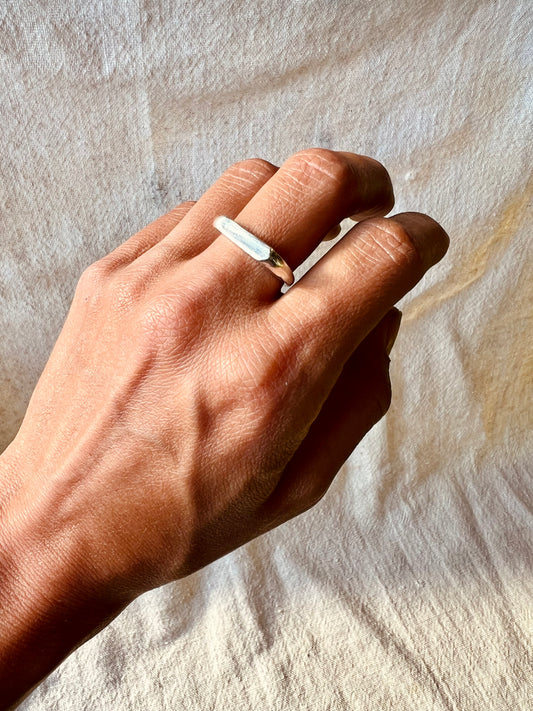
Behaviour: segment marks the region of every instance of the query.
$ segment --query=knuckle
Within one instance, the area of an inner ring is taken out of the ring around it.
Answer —
[[[139,341],[151,350],[166,351],[173,354],[186,347],[191,341],[197,331],[205,327],[203,315],[206,309],[199,303],[198,293],[191,288],[185,287],[173,293],[165,292],[159,293],[147,299],[137,311],[137,329],[139,336]]]
[[[292,387],[294,383],[298,381],[298,373],[301,369],[298,357],[299,351],[294,344],[283,340],[278,336],[271,339],[267,345],[263,347],[265,351],[258,370],[259,374],[258,381],[262,391],[266,393],[278,404],[285,398],[288,386]]]
[[[242,342],[236,342],[224,364],[225,378],[230,389],[236,395],[241,406],[245,408],[252,420],[262,428],[275,417],[277,411],[287,392],[287,388],[293,379],[290,369],[290,358],[283,356],[284,350],[273,342],[265,343],[264,339],[247,339],[246,347],[242,348]]]
[[[366,265],[389,264],[396,270],[410,269],[414,266],[421,267],[422,263],[421,258],[418,252],[405,229],[397,222],[390,218],[373,218],[363,222],[358,233],[358,238],[351,242],[355,257]]]
[[[146,289],[146,285],[145,280],[134,275],[128,271],[121,274],[115,274],[108,284],[107,293],[109,308],[117,312],[124,312],[130,310],[139,300]]]
[[[178,337],[178,332],[183,321],[183,305],[181,308],[182,314],[178,306],[179,302],[174,297],[167,294],[158,294],[147,301],[140,310],[138,328],[139,340],[142,344],[157,348],[176,341]]]
[[[238,389],[240,399],[249,404],[256,405],[261,409],[276,399],[277,382],[280,376],[278,364],[262,347],[258,349],[250,348],[244,358],[242,353],[240,359],[234,359],[234,363],[238,364],[233,375],[235,383]]]
[[[179,204],[172,209],[169,214],[172,217],[180,218],[184,216],[196,203],[196,201],[190,200]]]
[[[98,260],[85,268],[78,281],[76,288],[76,294],[85,300],[89,297],[98,295],[102,290],[110,275],[111,270],[105,260]]]
[[[192,208],[196,203],[196,201],[192,200],[187,200],[189,201],[185,201],[175,208],[176,209],[185,209],[187,210]]]
[[[275,166],[264,159],[258,158],[252,158],[239,161],[230,166],[224,173],[224,177],[234,180],[235,179],[241,180],[250,183],[263,182],[271,177],[278,170]]]
[[[106,278],[109,273],[108,263],[104,259],[100,259],[86,267],[81,276],[80,281],[90,284],[94,283],[98,283]]]
[[[345,157],[337,152],[321,148],[311,148],[296,153],[288,161],[288,168],[293,171],[301,182],[311,183],[329,181],[335,189],[343,191],[353,188],[355,175],[351,165]]]
[[[316,342],[314,338],[310,338],[310,334],[320,333],[324,326],[324,298],[316,300],[308,299],[304,307],[300,304],[295,308],[268,312],[265,316],[265,327],[268,333],[275,334],[275,337],[271,338],[269,347],[273,349],[273,354],[280,372],[280,378],[287,382],[298,383],[301,378],[308,379],[311,371],[309,369],[317,360]],[[324,353],[324,357],[329,359],[330,356]]]

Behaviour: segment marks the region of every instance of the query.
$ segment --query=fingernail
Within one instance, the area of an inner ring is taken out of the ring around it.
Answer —
[[[385,339],[387,355],[390,355],[393,346],[396,340],[400,326],[402,317],[402,313],[398,309],[394,308],[389,312]]]
[[[449,244],[449,237],[443,228],[434,220],[428,216],[420,213],[408,212],[395,215],[390,219],[400,223],[407,233],[418,252],[422,261],[425,271],[441,260],[447,251]]]

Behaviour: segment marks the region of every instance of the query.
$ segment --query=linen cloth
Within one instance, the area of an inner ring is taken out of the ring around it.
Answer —
[[[55,1],[5,0],[0,3],[0,451],[15,436],[30,395],[64,321],[80,271],[182,200],[195,199],[234,161],[258,155],[279,165],[296,150],[311,146],[354,151],[380,159],[390,171],[397,199],[395,211],[422,210],[441,222],[452,238],[449,253],[400,304],[404,322],[392,355],[393,402],[388,415],[365,437],[317,507],[186,579],[143,595],[106,629],[74,653],[20,707],[24,709],[217,710],[523,710],[533,707],[533,576],[532,385],[531,114],[532,6],[527,0],[492,2],[269,0],[263,2]]]

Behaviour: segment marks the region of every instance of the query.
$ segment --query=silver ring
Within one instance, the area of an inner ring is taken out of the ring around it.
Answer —
[[[214,227],[222,234],[229,239],[246,253],[257,261],[263,263],[267,268],[287,285],[291,285],[294,281],[294,275],[290,267],[280,255],[267,244],[245,229],[233,220],[224,216],[218,216],[213,223]]]

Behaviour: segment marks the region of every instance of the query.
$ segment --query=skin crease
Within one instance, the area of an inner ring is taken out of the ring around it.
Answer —
[[[340,467],[366,432],[384,415],[391,399],[387,360],[401,317],[393,305],[446,253],[449,237],[431,218],[411,212],[385,219],[394,201],[389,175],[377,161],[353,154],[311,148],[291,156],[280,169],[258,158],[233,165],[196,203],[185,203],[153,223],[87,269],[79,281],[66,322],[32,396],[20,431],[0,459],[0,603],[12,613],[10,626],[0,624],[0,682],[8,691],[8,705],[19,699],[83,641],[94,634],[140,593],[190,573],[310,507],[322,497]],[[360,221],[320,262],[281,298],[279,280],[215,231],[211,223],[218,214],[228,215],[275,248],[294,269],[342,219],[351,215]]]

